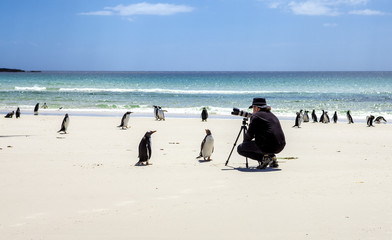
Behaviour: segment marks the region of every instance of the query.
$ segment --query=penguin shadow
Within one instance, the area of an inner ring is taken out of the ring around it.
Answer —
[[[226,166],[230,168],[231,169],[222,169],[222,171],[226,171],[235,170],[242,172],[274,172],[278,172],[283,170],[279,168],[272,168],[268,167],[264,169],[259,169],[255,166],[251,166],[247,168],[241,167]]]
[[[200,163],[205,163],[212,162],[213,159],[208,160],[200,159],[197,161]]]
[[[29,137],[32,135],[0,135],[0,138],[15,137]]]

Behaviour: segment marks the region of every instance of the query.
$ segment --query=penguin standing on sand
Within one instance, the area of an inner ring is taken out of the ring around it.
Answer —
[[[300,128],[301,123],[302,121],[301,117],[301,113],[299,112],[297,112],[296,115],[295,121],[295,125],[292,127],[296,127]]]
[[[151,147],[151,135],[157,131],[149,131],[147,132],[146,132],[139,144],[138,150],[139,152],[139,160],[136,164],[136,166],[143,165],[151,165],[148,161],[151,157],[152,152]]]
[[[165,119],[164,112],[168,112],[166,110],[162,110],[162,108],[160,107],[158,107],[158,113],[157,111],[158,116],[158,120],[162,120],[165,121]]]
[[[303,122],[309,122],[309,114],[308,116],[309,111],[305,110],[303,117]]]
[[[38,102],[35,106],[34,111],[34,115],[38,115],[39,105],[39,104]]]
[[[210,130],[208,129],[206,129],[206,135],[203,140],[201,144],[201,148],[199,156],[196,158],[200,158],[203,157],[204,161],[209,161],[211,160],[211,156],[214,151],[214,138],[213,138]]]
[[[367,117],[367,126],[370,127],[374,127],[373,122],[373,121],[375,117],[372,115],[368,116]]]
[[[313,123],[318,122],[317,117],[317,116],[314,109],[313,108],[312,115],[311,113],[312,117]]]
[[[208,115],[207,109],[204,107],[203,107],[201,115],[202,121],[207,121]]]
[[[67,134],[67,130],[69,125],[70,120],[68,114],[65,114],[65,116],[62,122],[61,129],[57,132],[59,133],[64,132],[62,133]]]
[[[5,117],[6,118],[12,118],[14,114],[14,111],[7,113]]]
[[[128,123],[130,119],[130,114],[134,112],[127,111],[129,112],[126,112],[123,116],[121,120],[121,124],[117,127],[122,127],[120,128],[125,129],[129,128],[128,125]]]
[[[20,118],[21,113],[20,112],[20,108],[18,107],[16,111],[15,116],[16,118]]]
[[[349,124],[354,123],[353,119],[351,115],[351,111],[349,109],[346,114],[347,115],[348,123]]]
[[[322,113],[320,117],[319,122],[323,123],[324,118],[324,114],[325,112],[326,111],[322,110]]]
[[[338,120],[337,111],[335,111],[333,117],[334,124],[335,122],[336,124]]]
[[[158,106],[154,105],[153,104],[154,110],[154,116],[156,120],[160,119],[158,117]]]
[[[329,123],[330,121],[330,119],[328,115],[328,112],[323,110],[323,113],[321,119],[320,117],[320,122],[325,123]]]
[[[383,116],[379,116],[373,121],[377,124],[380,124],[381,122],[386,123],[387,121]]]

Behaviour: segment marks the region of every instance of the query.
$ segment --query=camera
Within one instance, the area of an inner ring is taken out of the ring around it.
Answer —
[[[241,110],[237,108],[233,108],[233,111],[230,113],[233,115],[241,116],[245,118],[249,118],[253,115],[252,114],[246,111]]]

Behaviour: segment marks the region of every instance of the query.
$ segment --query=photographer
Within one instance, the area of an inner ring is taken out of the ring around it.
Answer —
[[[268,164],[272,167],[278,167],[275,157],[273,161],[269,158],[264,158],[264,155],[269,154],[276,154],[282,151],[286,144],[285,137],[278,118],[270,111],[272,109],[266,103],[265,98],[254,98],[252,105],[248,108],[253,108],[253,113],[251,117],[248,130],[244,136],[244,142],[238,146],[237,150],[240,155],[259,161],[259,165],[258,168],[262,169],[266,168]]]

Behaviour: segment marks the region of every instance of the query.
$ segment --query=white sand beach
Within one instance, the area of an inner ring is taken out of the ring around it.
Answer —
[[[164,121],[156,121],[152,118],[131,118],[129,130],[118,129],[121,118],[114,117],[70,116],[69,134],[58,134],[63,116],[23,115],[21,119],[0,119],[0,239],[41,239],[45,240],[74,239],[269,239],[392,239],[392,124],[381,124],[369,129],[365,123],[348,124],[344,121],[337,124],[305,123],[299,128],[292,128],[294,121],[281,121],[287,140],[287,147],[277,155],[280,167],[276,169],[256,170],[257,162],[249,159],[250,169],[245,168],[245,159],[234,151],[227,167],[225,163],[241,126],[242,119],[209,119],[207,123],[197,119],[168,118]],[[138,160],[138,143],[147,130],[158,130],[152,137],[152,166],[133,166]],[[210,129],[215,140],[215,149],[210,162],[202,162],[197,159],[206,128]]]

